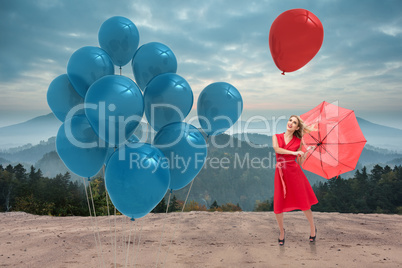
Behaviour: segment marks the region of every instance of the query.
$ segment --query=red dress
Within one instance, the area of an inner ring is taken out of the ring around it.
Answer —
[[[276,165],[274,187],[275,185],[274,194],[274,214],[295,210],[309,210],[313,204],[319,203],[308,180],[296,160],[296,156],[288,154],[276,154],[276,159],[277,163]],[[285,149],[292,151],[297,151],[300,146],[301,140],[294,135],[292,139],[287,145],[285,142],[284,133],[276,135],[279,147]]]

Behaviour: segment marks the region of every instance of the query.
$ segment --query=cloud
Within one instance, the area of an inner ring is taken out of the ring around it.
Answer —
[[[54,78],[65,72],[69,57],[78,48],[89,45],[98,46],[97,34],[102,23],[111,16],[120,15],[131,19],[136,25],[140,33],[140,45],[150,42],[161,42],[170,47],[178,59],[178,74],[188,80],[197,98],[202,89],[212,82],[223,81],[230,83],[239,89],[243,96],[245,107],[263,109],[291,109],[295,107],[314,107],[323,100],[332,101],[338,100],[350,108],[368,110],[375,106],[380,111],[385,112],[390,107],[394,108],[402,102],[402,94],[397,94],[401,84],[400,74],[402,63],[402,33],[401,26],[402,4],[399,0],[354,2],[343,0],[309,1],[188,1],[127,1],[57,1],[43,0],[39,1],[2,1],[0,11],[0,30],[2,34],[0,41],[0,92],[2,110],[17,109],[47,109],[45,99],[47,87]],[[291,8],[304,8],[314,12],[324,25],[324,42],[322,48],[313,60],[300,70],[282,76],[274,64],[269,50],[268,37],[270,26],[279,14]],[[29,100],[35,100],[35,105],[22,105],[19,98],[29,87]],[[130,64],[123,67],[123,74],[133,79]]]

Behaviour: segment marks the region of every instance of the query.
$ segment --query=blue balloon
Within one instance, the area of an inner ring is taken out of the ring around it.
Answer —
[[[100,78],[106,75],[110,75],[114,74],[114,66],[112,61],[110,57],[103,49],[96,47],[87,46],[79,49],[72,54],[69,60],[67,67],[67,73],[71,83],[75,89],[81,97],[85,98],[86,93],[91,84]]]
[[[170,181],[169,165],[167,160],[164,155],[160,150],[149,144],[142,143],[134,148],[123,146],[118,149],[111,157],[105,171],[105,177],[106,187],[112,202],[119,211],[130,218],[137,219],[142,217],[149,213],[160,202],[167,192]],[[117,151],[124,150],[123,154]]]
[[[98,142],[99,138],[93,130],[85,115],[77,115],[67,119],[60,127],[56,139],[56,146],[57,152],[61,159],[70,171],[78,175],[84,177],[91,177],[97,174],[103,166],[107,152],[107,148],[99,146]]]
[[[67,74],[62,74],[54,79],[50,84],[48,88],[47,95],[47,101],[50,108],[54,114],[60,121],[64,122],[68,113],[69,113],[72,108],[78,105],[83,104],[84,100],[75,90],[71,84],[68,78]],[[84,110],[81,108],[74,114],[83,114]]]
[[[175,56],[173,52],[166,45],[156,42],[152,42],[143,45],[138,49],[134,56],[132,60],[132,67],[134,76],[137,83],[141,90],[144,90],[147,84],[151,79],[160,74],[165,73],[176,73],[177,69],[177,61]]]
[[[139,33],[137,28],[134,23],[130,20],[124,17],[119,16],[115,16],[110,18],[103,23],[100,28],[98,34],[98,38],[100,46],[103,49],[109,54],[114,64],[120,67],[126,65],[130,61],[131,61],[138,47],[139,41]]]
[[[112,146],[117,146],[124,143],[133,133],[139,124],[144,112],[144,102],[142,93],[136,84],[130,79],[124,76],[114,75],[108,75],[94,82],[89,89],[86,95],[84,104],[85,108],[85,113],[90,123],[98,136]]]
[[[171,123],[183,121],[191,110],[193,103],[193,93],[190,86],[184,78],[174,73],[165,73],[157,76],[150,81],[146,87],[144,93],[145,114],[149,124],[157,131],[158,131],[164,126]]]
[[[202,129],[209,136],[217,135],[224,132],[228,129],[237,121],[241,114],[243,109],[243,101],[240,92],[233,86],[225,82],[217,82],[209,85],[202,91],[198,98],[197,107],[198,118]]]
[[[207,152],[207,146],[204,138],[200,131],[192,125],[183,122],[173,123],[163,127],[156,135],[153,144],[162,151],[169,160],[170,164],[170,168],[171,180],[169,189],[174,190],[178,190],[184,187],[195,178],[202,168],[206,160]]]

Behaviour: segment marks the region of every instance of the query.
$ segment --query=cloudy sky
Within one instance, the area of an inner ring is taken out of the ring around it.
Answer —
[[[223,81],[234,85],[242,94],[246,116],[258,114],[266,117],[303,113],[316,106],[323,101],[338,102],[340,106],[355,110],[356,115],[376,123],[402,128],[402,1],[352,1],[348,0],[292,1],[242,1],[238,0],[202,1],[152,1],[46,0],[0,1],[0,126],[19,122],[50,112],[46,100],[47,87],[56,76],[66,73],[67,62],[72,53],[83,46],[99,46],[97,37],[100,26],[106,19],[117,15],[129,18],[138,28],[140,35],[140,45],[154,41],[164,43],[172,49],[178,61],[178,74],[184,77],[192,87],[196,100],[202,89],[213,82]],[[304,8],[314,13],[322,22],[324,29],[324,41],[321,49],[314,59],[301,69],[283,76],[274,63],[269,49],[268,38],[270,27],[275,18],[283,12],[295,8]],[[123,66],[123,75],[133,78],[131,64]]]

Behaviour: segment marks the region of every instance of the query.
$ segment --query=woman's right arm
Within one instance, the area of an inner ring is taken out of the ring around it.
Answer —
[[[273,135],[272,138],[272,143],[274,151],[279,154],[284,154],[297,155],[295,156],[304,154],[303,153],[302,151],[293,151],[284,149],[280,147],[279,147],[276,135]]]

